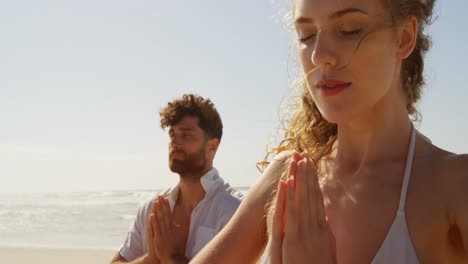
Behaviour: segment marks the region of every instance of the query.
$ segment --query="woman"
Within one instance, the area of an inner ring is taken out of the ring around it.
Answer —
[[[191,263],[256,263],[268,243],[265,253],[269,263],[467,263],[468,257],[468,156],[454,154],[436,147],[413,127],[410,116],[416,116],[415,104],[420,97],[423,84],[423,57],[429,46],[429,41],[423,30],[431,18],[434,0],[294,0],[292,14],[298,38],[299,55],[304,74],[304,91],[301,105],[289,124],[285,140],[273,152],[279,153],[271,162],[260,179],[253,187],[228,225]]]

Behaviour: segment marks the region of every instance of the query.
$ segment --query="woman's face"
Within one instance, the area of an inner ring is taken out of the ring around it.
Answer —
[[[392,27],[390,16],[380,1],[372,0],[295,0],[293,15],[299,46],[299,53],[309,91],[323,116],[330,122],[335,123],[346,122],[363,113],[373,111],[375,106],[385,98],[389,98],[390,91],[398,85],[400,63],[396,55],[398,43],[395,39],[395,32]]]

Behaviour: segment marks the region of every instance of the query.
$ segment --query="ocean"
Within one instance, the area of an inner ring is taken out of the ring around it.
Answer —
[[[141,190],[137,191],[76,192],[64,193],[35,193],[13,194],[0,194],[0,246],[54,248],[107,249],[117,250],[123,241],[140,205],[152,197],[159,190]],[[245,194],[249,189],[244,187],[237,189]]]

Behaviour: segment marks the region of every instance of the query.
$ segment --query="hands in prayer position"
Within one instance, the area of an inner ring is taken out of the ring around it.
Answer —
[[[269,258],[271,264],[308,263],[336,263],[335,240],[326,218],[323,198],[318,179],[316,168],[312,161],[306,153],[295,153],[289,167],[288,179],[279,181],[276,204],[273,216],[272,229],[272,238]]]
[[[175,228],[176,228],[168,200],[162,196],[158,196],[158,199],[153,204],[151,213],[148,219],[147,231],[148,257],[151,264],[170,263],[181,256],[185,256],[182,250],[180,241],[178,241]]]

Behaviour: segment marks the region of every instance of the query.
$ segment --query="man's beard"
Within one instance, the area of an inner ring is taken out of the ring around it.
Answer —
[[[171,150],[169,157],[169,167],[171,171],[177,173],[182,177],[186,175],[190,175],[202,173],[205,168],[206,164],[205,148],[204,146],[197,152],[192,154],[188,154],[181,150]],[[171,154],[176,154],[183,155],[183,158],[171,158]]]

